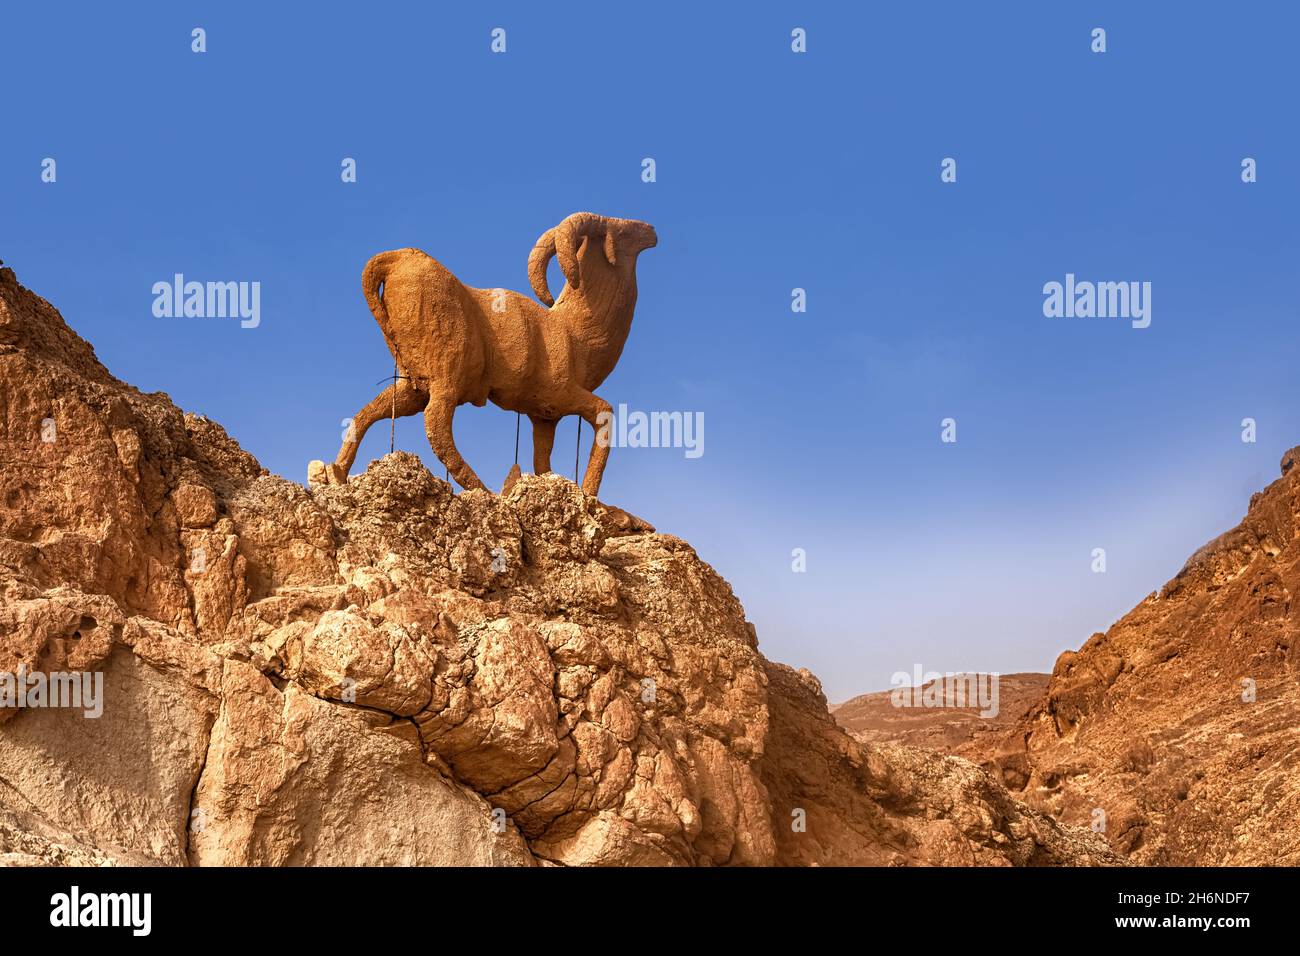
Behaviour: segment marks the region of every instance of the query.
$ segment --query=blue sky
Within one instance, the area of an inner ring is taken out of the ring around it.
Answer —
[[[614,449],[601,496],[688,540],[736,587],[768,656],[817,672],[832,700],[887,686],[895,670],[1043,670],[1163,583],[1199,545],[1234,524],[1300,435],[1296,397],[1297,239],[1296,13],[1291,5],[1109,4],[588,4],[319,4],[295,13],[265,3],[23,4],[6,10],[0,53],[6,116],[0,136],[0,258],[61,311],[117,376],[219,421],[271,470],[301,482],[310,458],[333,458],[344,420],[373,395],[392,362],[360,293],[360,269],[374,252],[414,244],[473,285],[527,290],[525,259],[538,233],[576,210],[651,221],[661,242],[640,258],[638,315],[621,363],[599,393],[636,409],[704,412],[706,454],[692,461],[674,449]],[[260,281],[262,324],[153,317],[151,286],[179,272],[192,279]],[[1152,282],[1152,323],[1044,317],[1042,286],[1070,272],[1082,279]],[[498,486],[513,460],[514,416],[491,407],[457,414],[457,444],[480,476]],[[398,423],[398,442],[440,472],[417,418]],[[561,423],[555,461],[572,468],[574,422]],[[388,428],[374,429],[358,464],[387,452]],[[358,183],[340,182],[342,157],[357,159]],[[1258,183],[1241,183],[1242,157],[1258,160]],[[190,52],[193,27],[207,29],[208,53]],[[942,158],[957,159],[957,183],[940,183]],[[957,443],[940,443],[942,418],[957,419]],[[790,51],[792,28],[807,29],[808,53]],[[58,182],[40,182],[42,158],[56,158]],[[492,28],[506,29],[507,53],[490,53]],[[807,289],[807,313],[791,313],[792,288]],[[1091,30],[1107,29],[1107,53],[1091,53]],[[1241,442],[1242,418],[1257,419],[1258,442]],[[1091,572],[1093,548],[1107,549],[1107,573]],[[642,158],[656,159],[657,182],[641,182]],[[806,549],[807,572],[791,571],[791,549]]]

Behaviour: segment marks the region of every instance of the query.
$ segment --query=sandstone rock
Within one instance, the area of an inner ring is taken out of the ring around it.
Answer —
[[[324,703],[290,682],[282,692],[253,666],[226,660],[221,690],[222,710],[212,732],[204,772],[196,791],[190,824],[189,860],[200,865],[530,865],[532,857],[514,827],[495,829],[490,805],[429,767],[424,760],[418,735],[410,722]]]
[[[509,492],[514,485],[519,479],[522,473],[520,467],[516,461],[511,467],[503,484],[502,493]]]

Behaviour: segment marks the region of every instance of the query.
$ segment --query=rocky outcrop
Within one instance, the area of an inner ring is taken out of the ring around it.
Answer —
[[[1042,699],[1001,736],[984,738],[971,752],[1023,799],[1066,822],[1099,826],[1116,849],[1138,863],[1162,865],[1263,865],[1300,863],[1300,696],[1298,684],[1300,612],[1294,597],[1300,586],[1300,473],[1297,449],[1282,457],[1282,477],[1253,497],[1242,523],[1197,551],[1173,580],[1152,594],[1106,632],[1095,634],[1078,650],[1061,654]]]
[[[267,473],[215,424],[113,379],[49,304],[26,291],[6,268],[0,277],[0,672],[95,672],[103,675],[102,717],[69,708],[8,708],[0,717],[0,862],[275,865],[322,864],[662,865],[1116,863],[1104,841],[1018,804],[993,777],[964,761],[906,748],[866,749],[834,725],[815,677],[767,662],[731,588],[686,543],[598,502],[558,475],[521,476],[501,496],[478,490],[457,495],[410,454],[392,453],[344,484],[304,487]]]

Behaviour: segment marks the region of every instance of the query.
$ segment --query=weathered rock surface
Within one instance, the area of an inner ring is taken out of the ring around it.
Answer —
[[[1069,823],[1103,823],[1112,846],[1136,863],[1160,865],[1295,865],[1300,863],[1300,646],[1300,610],[1294,598],[1300,586],[1300,469],[1294,468],[1300,449],[1292,449],[1282,460],[1282,477],[1253,497],[1242,523],[1201,548],[1175,577],[1110,628],[1058,658],[1045,693],[1030,711],[1001,734],[983,737],[965,752],[999,774],[1017,796]]]
[[[267,473],[215,424],[114,380],[52,307],[0,269],[0,670],[103,672],[103,717],[65,708],[0,711],[0,862],[215,864],[769,865],[774,864],[1111,864],[1119,861],[1101,839],[1018,804],[994,778],[968,762],[915,749],[863,747],[835,725],[814,677],[765,661],[733,591],[686,543],[601,504],[558,475],[521,476],[499,497],[480,490],[456,495],[410,454],[390,454],[347,483],[306,488]]]

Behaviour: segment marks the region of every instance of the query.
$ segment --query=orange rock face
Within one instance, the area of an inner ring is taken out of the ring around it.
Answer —
[[[1254,497],[1241,524],[1202,547],[1171,582],[1147,598],[1105,633],[1094,634],[1078,651],[1061,654],[1042,699],[999,737],[986,737],[970,752],[1000,774],[1017,796],[1067,822],[1101,825],[1113,846],[1137,863],[1164,865],[1300,864],[1300,791],[1295,782],[1300,739],[1298,620],[1293,598],[1300,586],[1300,470],[1294,467],[1299,450],[1291,450],[1282,459],[1282,477]]]
[[[834,725],[814,676],[766,661],[732,589],[684,542],[603,504],[557,474],[519,476],[500,497],[479,489],[456,495],[409,453],[390,454],[350,481],[306,488],[267,473],[217,425],[113,379],[52,307],[0,271],[0,671],[96,671],[104,677],[101,718],[66,708],[8,708],[0,720],[0,862],[216,864],[735,865],[808,864],[1112,864],[1119,861],[1101,838],[1021,805],[991,776],[968,762],[912,748],[865,748]]]

